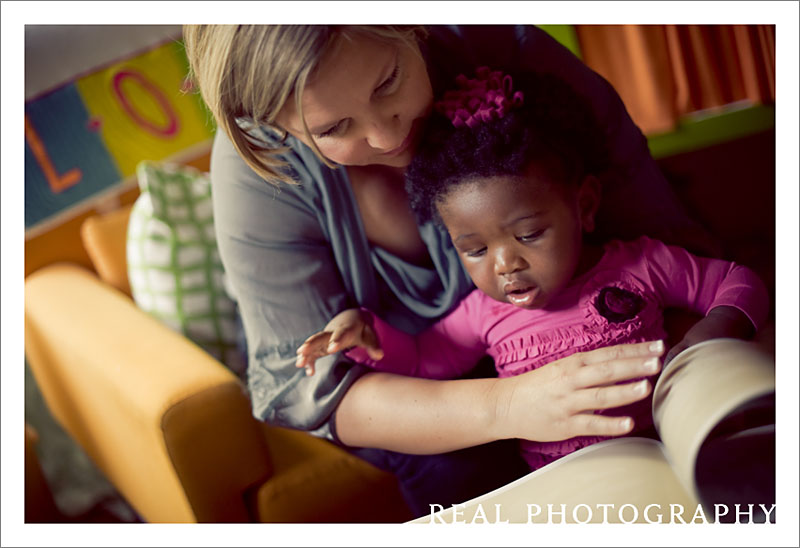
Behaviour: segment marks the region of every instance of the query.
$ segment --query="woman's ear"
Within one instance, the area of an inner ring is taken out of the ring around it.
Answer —
[[[596,176],[590,174],[583,177],[578,195],[578,204],[581,223],[584,232],[591,233],[595,228],[595,217],[600,204],[602,192],[602,186],[599,180]]]

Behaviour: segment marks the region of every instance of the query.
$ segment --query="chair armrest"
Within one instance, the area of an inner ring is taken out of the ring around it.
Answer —
[[[193,343],[138,309],[130,298],[100,281],[94,274],[73,264],[55,264],[36,271],[25,280],[25,356],[51,412],[146,522],[250,521],[246,493],[264,482],[273,471],[260,424],[252,417],[249,400],[243,387],[234,374]]]

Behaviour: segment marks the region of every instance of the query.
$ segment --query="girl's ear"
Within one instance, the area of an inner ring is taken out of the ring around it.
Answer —
[[[592,232],[595,228],[595,217],[600,204],[602,190],[602,186],[598,178],[593,175],[586,175],[582,180],[578,195],[578,203],[580,219],[584,232]]]

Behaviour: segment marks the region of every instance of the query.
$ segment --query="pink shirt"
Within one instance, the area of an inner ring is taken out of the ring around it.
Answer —
[[[372,320],[385,355],[378,363],[372,360],[360,349],[351,350],[347,356],[378,370],[414,376],[441,379],[456,378],[470,370],[484,354],[493,358],[500,378],[518,375],[574,353],[616,344],[665,339],[663,309],[680,308],[702,315],[719,305],[735,306],[748,316],[758,330],[768,315],[768,295],[761,280],[748,268],[726,261],[697,257],[680,248],[644,237],[631,242],[613,241],[605,245],[605,253],[595,267],[577,278],[544,309],[528,310],[494,300],[478,290],[473,291],[448,315],[415,337],[399,331],[373,315]],[[584,436],[556,442],[521,441],[522,454],[534,469],[573,451],[606,438]],[[636,432],[652,426],[650,401],[646,400],[623,408],[604,411],[610,415],[630,414],[636,420]]]

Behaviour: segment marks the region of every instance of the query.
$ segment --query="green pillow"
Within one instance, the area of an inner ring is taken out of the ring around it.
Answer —
[[[212,212],[211,187],[208,175],[191,167],[145,161],[137,165],[137,177],[141,193],[132,209],[127,236],[127,263],[129,280],[134,300],[139,307],[196,343],[240,376],[244,374],[245,358],[237,343],[239,336],[236,306],[225,290],[224,271],[217,249]]]

